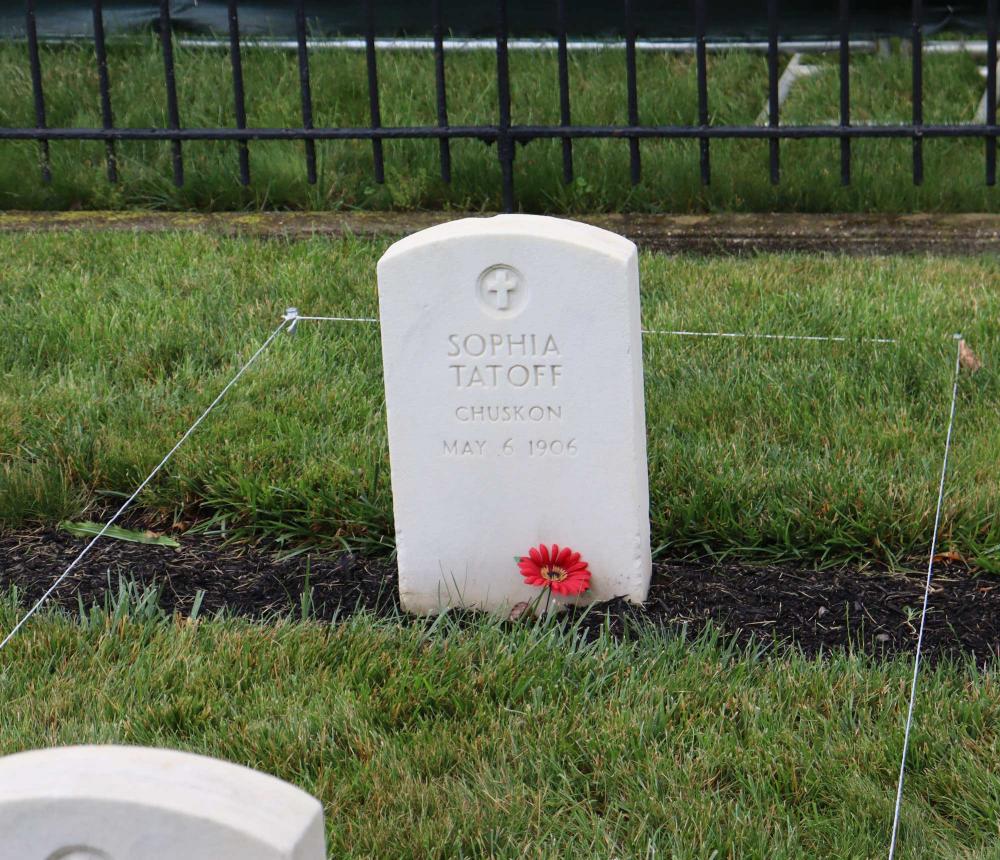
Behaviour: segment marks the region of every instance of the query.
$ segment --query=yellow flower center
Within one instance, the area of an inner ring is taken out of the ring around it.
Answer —
[[[566,570],[561,567],[554,565],[546,565],[541,568],[540,574],[543,579],[548,582],[562,582],[567,578],[568,574]]]

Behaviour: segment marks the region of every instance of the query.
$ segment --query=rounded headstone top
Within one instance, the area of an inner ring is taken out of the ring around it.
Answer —
[[[33,750],[0,758],[0,828],[7,846],[16,846],[25,853],[16,856],[64,860],[119,860],[141,856],[150,860],[182,856],[189,860],[239,857],[243,860],[312,860],[323,857],[322,807],[315,798],[295,786],[264,773],[221,760],[174,750],[123,746],[75,746]]]
[[[476,238],[521,238],[559,242],[578,247],[584,247],[626,261],[637,253],[635,243],[614,232],[580,222],[548,216],[516,214],[505,214],[481,218],[465,218],[439,224],[417,232],[398,241],[389,248],[379,262],[379,267],[406,253],[437,244]]]

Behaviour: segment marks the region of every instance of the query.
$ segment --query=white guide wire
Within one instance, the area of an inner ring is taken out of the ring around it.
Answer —
[[[940,521],[943,503],[948,462],[953,430],[961,365],[961,335],[956,333],[956,355],[954,368],[952,394],[938,493],[919,629],[915,651],[914,664],[907,715],[905,724],[904,737],[895,803],[892,831],[888,857],[893,860],[897,842],[901,811],[907,754],[915,706],[920,659],[934,565]]]
[[[301,315],[296,314],[293,318],[293,323],[299,321],[321,321],[377,323],[380,321],[376,318],[360,317],[315,316]]]
[[[239,370],[195,421],[180,438],[167,454],[142,482],[103,527],[90,541],[63,572],[25,614],[21,618],[0,643],[0,652],[4,648],[25,624],[41,607],[89,551],[125,511],[194,431],[263,352],[267,349],[282,330],[294,324],[294,315],[286,314],[281,323]]]
[[[251,356],[165,456],[56,580],[23,616],[0,643],[1,651],[42,606],[96,543],[118,519],[230,390],[284,329],[291,333],[301,321],[343,322],[378,324],[378,318],[299,315],[297,308],[288,308],[280,324]],[[897,788],[889,856],[889,860],[894,860],[900,817],[907,753],[915,706],[920,660],[941,515],[957,398],[961,353],[961,335],[954,335],[957,345],[952,394],[932,537],[905,729],[902,757]],[[670,335],[675,336],[842,342],[862,342],[894,345],[898,340],[889,338],[851,338],[847,337],[725,332],[703,332],[680,330],[642,330],[644,335]]]
[[[841,336],[826,336],[731,332],[707,332],[680,330],[651,330],[643,329],[642,333],[648,335],[665,335],[701,337],[736,338],[781,340],[817,341],[838,342],[853,342],[891,344],[897,343],[896,339],[888,338],[853,338]]]

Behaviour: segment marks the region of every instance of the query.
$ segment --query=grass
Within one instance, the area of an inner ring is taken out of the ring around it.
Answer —
[[[587,211],[998,211],[1000,191],[985,186],[984,143],[980,140],[927,140],[924,185],[913,186],[910,140],[855,141],[853,184],[840,186],[838,140],[782,142],[782,183],[769,184],[767,141],[720,141],[712,143],[712,184],[700,186],[697,142],[643,142],[643,183],[630,186],[627,141],[588,141],[575,144],[576,181],[563,185],[559,141],[537,141],[519,148],[515,168],[519,206],[525,211],[564,213]],[[53,142],[53,184],[44,186],[39,177],[38,146],[30,142],[0,142],[0,207],[22,209],[113,208],[200,209],[328,209],[499,208],[499,171],[495,149],[472,139],[452,142],[454,174],[450,187],[439,178],[437,141],[386,141],[387,182],[381,186],[373,180],[371,144],[363,142],[318,143],[319,183],[307,185],[302,143],[251,143],[252,186],[239,187],[236,145],[207,142],[184,143],[187,183],[174,188],[169,143],[120,142],[120,185],[106,182],[103,143]],[[109,66],[116,125],[127,127],[167,126],[162,63],[155,41],[113,41]],[[101,127],[96,65],[89,44],[43,46],[41,60],[49,126]],[[177,80],[182,124],[191,127],[235,126],[229,60],[225,51],[177,47]],[[370,122],[364,53],[316,50],[311,57],[316,126],[366,126]],[[857,124],[910,121],[911,59],[897,48],[889,57],[859,54],[852,59],[852,121]],[[430,53],[382,52],[379,61],[382,120],[385,126],[437,124],[433,60]],[[697,124],[697,94],[692,57],[642,53],[638,56],[639,114],[643,124]],[[281,127],[301,124],[295,53],[244,49],[248,125]],[[623,51],[572,52],[569,71],[575,124],[627,124]],[[709,58],[709,105],[712,124],[754,124],[767,94],[766,59],[758,54],[723,52]],[[970,123],[985,87],[971,55],[926,56],[924,117],[926,123]],[[495,58],[484,52],[448,55],[449,121],[454,125],[496,123]],[[514,53],[510,62],[514,124],[559,123],[557,66],[554,52]],[[800,81],[783,107],[783,124],[820,124],[835,121],[840,107],[834,55],[813,59],[828,71]],[[33,99],[25,44],[0,43],[0,125],[34,127]]]
[[[713,554],[755,560],[906,565],[927,557],[956,348],[950,333],[961,330],[986,366],[961,380],[953,455],[942,525],[942,549],[955,549],[983,570],[1000,571],[998,379],[995,362],[1000,338],[997,258],[850,258],[789,255],[733,259],[642,256],[643,318],[648,328],[900,337],[896,346],[645,337],[645,362],[653,542],[662,556]],[[376,315],[374,265],[388,241],[258,241],[189,234],[38,234],[0,235],[0,459],[0,527],[7,530],[71,519],[93,519],[94,507],[112,504],[133,490],[275,325],[287,304],[313,314]],[[226,535],[390,552],[393,535],[377,328],[371,324],[310,324],[279,340],[141,497],[139,503],[151,520],[178,520]]]
[[[330,857],[722,857],[773,858],[883,856],[887,850],[910,672],[908,661],[875,663],[860,655],[772,659],[729,649],[710,633],[694,641],[647,632],[638,642],[621,643],[604,636],[590,643],[550,624],[509,629],[484,620],[460,626],[446,616],[432,628],[358,616],[342,624],[164,619],[142,598],[133,604],[83,612],[79,620],[44,614],[24,630],[3,654],[0,753],[48,745],[112,742],[180,748],[263,769],[314,793],[324,803]],[[899,857],[996,857],[1000,704],[995,671],[978,672],[970,665],[942,665],[925,671],[910,750]],[[10,599],[0,603],[0,628],[7,629],[15,617]]]

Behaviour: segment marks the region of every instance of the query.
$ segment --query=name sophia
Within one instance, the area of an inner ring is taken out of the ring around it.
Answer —
[[[466,356],[476,358],[485,356],[492,357],[537,357],[560,356],[561,354],[553,335],[519,334],[482,334],[474,333],[463,336],[458,334],[448,335],[449,349],[447,355],[451,357]]]

